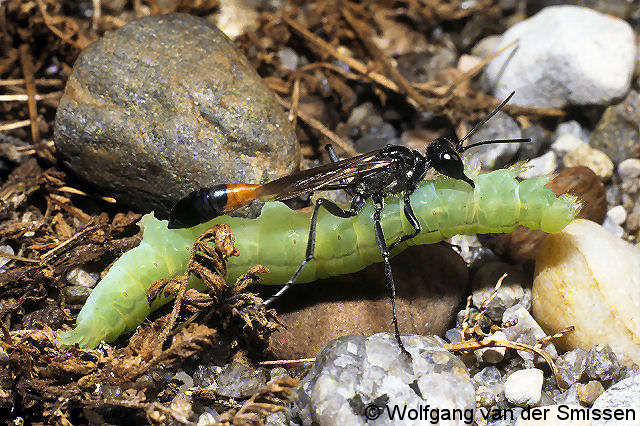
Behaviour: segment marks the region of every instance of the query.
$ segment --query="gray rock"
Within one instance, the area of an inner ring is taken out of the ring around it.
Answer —
[[[452,328],[454,329],[450,329],[445,332],[445,338],[449,343],[453,343],[460,342],[461,340],[461,334],[460,336],[461,329],[459,328]]]
[[[591,135],[590,140],[591,146],[600,150],[607,154],[616,164],[618,164],[629,158],[635,158],[640,157],[640,135],[638,129],[640,125],[640,93],[632,89],[623,101],[615,105],[607,107]]]
[[[506,378],[504,390],[506,399],[512,404],[521,407],[534,406],[539,403],[542,395],[543,373],[540,369],[526,369],[517,371]]]
[[[532,140],[528,143],[524,143],[520,144],[520,149],[517,156],[518,160],[525,161],[538,156],[541,152],[545,151],[545,147],[549,146],[553,140],[552,137],[552,133],[540,125],[532,123],[522,129],[522,137]]]
[[[362,152],[366,152],[384,147],[388,144],[397,144],[399,141],[397,133],[394,127],[385,121],[371,102],[365,102],[352,110],[351,114],[344,126],[340,126],[340,132],[354,140],[354,144],[357,150]]]
[[[273,380],[289,376],[288,372],[285,368],[281,367],[276,367],[270,370],[270,380]]]
[[[280,411],[269,414],[265,420],[265,426],[288,426],[291,424],[288,420],[284,411]]]
[[[72,285],[78,285],[93,288],[96,284],[100,278],[100,274],[93,272],[89,272],[81,268],[75,268],[67,273],[66,278],[67,282]]]
[[[535,345],[538,340],[546,336],[546,334],[525,308],[521,305],[515,305],[505,310],[502,321],[507,322],[517,321],[516,325],[503,329],[509,340],[531,345]],[[517,353],[524,361],[535,361],[534,356],[531,352],[519,350]],[[557,356],[557,352],[553,344],[550,343],[543,347],[554,360]]]
[[[3,253],[11,255],[15,254],[13,249],[12,247],[7,245],[2,245],[4,246],[0,246],[0,268],[1,268],[9,262],[11,261],[11,259],[7,257],[2,257]]]
[[[574,120],[570,120],[559,124],[556,129],[554,133],[553,139],[556,140],[561,136],[565,134],[569,134],[583,141],[589,141],[589,132],[581,126],[578,122]]]
[[[479,308],[489,297],[493,291],[497,282],[502,275],[506,273],[507,277],[503,280],[501,286],[496,295],[488,306],[485,314],[494,321],[498,323],[502,320],[505,310],[521,302],[524,296],[524,291],[523,286],[530,285],[530,279],[517,267],[501,262],[492,262],[481,266],[473,278],[472,283],[473,292],[472,297],[473,305]]]
[[[522,132],[516,121],[504,112],[498,112],[489,122],[470,138],[469,144],[492,139],[510,139],[522,137]],[[474,158],[479,160],[483,169],[492,170],[500,168],[509,162],[513,158],[520,147],[520,143],[505,143],[501,144],[490,144],[471,149]]]
[[[97,185],[120,201],[134,206],[140,211],[154,210],[163,217],[178,199],[195,189],[222,182],[264,182],[295,170],[299,163],[299,148],[290,124],[272,92],[226,36],[206,20],[188,15],[151,16],[133,21],[88,46],[78,57],[57,110],[54,135],[56,147],[67,165],[83,178]]]
[[[253,368],[237,362],[232,362],[223,368],[223,369],[215,378],[217,386],[216,393],[221,396],[235,398],[244,398],[249,397],[266,385],[268,373],[264,368]]]
[[[587,8],[571,6],[547,7],[532,17],[515,25],[503,34],[499,49],[519,39],[518,49],[513,56],[502,54],[486,66],[485,73],[493,88],[494,95],[502,99],[515,89],[514,104],[541,107],[563,107],[568,104],[607,104],[613,99],[623,96],[628,91],[635,64],[637,48],[633,31],[629,24],[622,20],[604,15]]]
[[[429,405],[428,409],[461,409],[465,419],[473,420],[475,399],[474,390],[467,370],[461,360],[444,349],[442,339],[435,336],[426,337],[414,335],[402,337],[407,350],[412,354],[412,360],[408,360],[400,353],[393,335],[388,333],[380,333],[367,338],[360,336],[345,336],[329,342],[325,348],[320,351],[312,368],[300,383],[294,394],[294,406],[292,416],[301,420],[302,424],[396,424],[390,419],[388,409]]]
[[[520,173],[518,177],[523,179],[527,179],[550,174],[556,171],[558,167],[558,160],[556,155],[553,151],[549,151],[538,158],[534,158],[527,162],[527,169]]]
[[[551,147],[558,155],[563,156],[568,152],[587,144],[587,143],[582,140],[571,134],[566,133],[561,135],[552,143]]]
[[[585,369],[583,375],[586,378],[590,380],[597,380],[605,383],[609,383],[619,377],[622,366],[614,352],[608,344],[599,344],[590,349],[585,359]]]
[[[67,303],[72,304],[83,304],[87,299],[91,293],[92,289],[86,286],[80,285],[70,285],[63,288],[63,294]]]
[[[640,374],[623,380],[610,387],[595,401],[592,407],[592,411],[608,409],[612,410],[619,409],[625,410],[630,409],[634,410],[636,417],[632,423],[630,418],[623,420],[603,420],[605,419],[594,420],[594,426],[626,425],[636,425],[640,424],[640,419],[638,419],[638,412],[640,412]]]
[[[487,347],[474,351],[477,359],[479,363],[492,364],[497,364],[501,362],[504,358],[506,353],[506,347]],[[497,331],[492,334],[492,338],[498,341],[502,341],[506,340],[506,335],[501,331]]]
[[[583,349],[577,348],[562,355],[556,362],[556,366],[558,369],[560,376],[565,383],[566,386],[570,386],[577,382],[581,377],[584,371],[587,352]]]
[[[199,387],[217,387],[216,376],[222,372],[222,367],[218,366],[214,366],[204,365],[200,364],[197,368],[193,375],[194,386]]]

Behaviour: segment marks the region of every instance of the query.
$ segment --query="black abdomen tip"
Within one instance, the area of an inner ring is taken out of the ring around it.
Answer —
[[[203,188],[192,192],[185,197],[178,201],[171,211],[168,225],[168,229],[190,228],[210,220],[224,213],[226,202],[226,185],[222,184],[209,188]]]

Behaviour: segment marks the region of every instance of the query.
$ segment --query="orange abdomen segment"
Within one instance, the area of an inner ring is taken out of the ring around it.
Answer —
[[[252,202],[260,195],[259,188],[263,185],[256,184],[239,183],[235,184],[226,184],[226,202],[224,212],[231,212]]]

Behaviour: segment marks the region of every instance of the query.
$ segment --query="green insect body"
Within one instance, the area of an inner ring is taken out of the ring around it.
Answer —
[[[122,256],[94,290],[77,318],[77,328],[61,335],[61,346],[77,344],[82,347],[94,347],[101,341],[112,341],[121,334],[138,326],[151,312],[170,300],[162,296],[149,307],[145,292],[155,280],[176,276],[185,270],[192,244],[197,237],[215,224],[226,223],[231,226],[240,255],[228,259],[226,280],[231,283],[254,264],[264,264],[271,271],[264,276],[263,284],[284,284],[291,276],[304,258],[311,212],[296,212],[280,203],[266,203],[257,220],[224,216],[190,229],[168,230],[166,221],[160,221],[147,214],[140,220],[145,233],[142,243]],[[575,216],[579,209],[579,204],[575,197],[565,195],[557,197],[545,185],[550,177],[535,178],[519,182],[514,178],[519,170],[507,169],[474,176],[475,190],[464,182],[444,177],[423,182],[411,197],[413,208],[422,226],[422,232],[414,238],[399,245],[392,254],[397,254],[410,245],[435,243],[457,234],[492,233],[510,232],[519,225],[552,233],[562,230]],[[351,273],[382,260],[376,242],[372,224],[373,206],[369,201],[358,215],[348,219],[338,218],[321,209],[319,215],[314,260],[307,265],[297,281],[303,283],[332,276]],[[413,230],[403,214],[402,198],[393,196],[385,199],[382,221],[385,239],[390,243]],[[201,289],[201,283],[191,276],[191,286]]]

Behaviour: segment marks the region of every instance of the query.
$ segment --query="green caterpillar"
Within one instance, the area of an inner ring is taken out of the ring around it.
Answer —
[[[138,326],[153,310],[168,302],[169,298],[159,298],[149,307],[145,291],[158,279],[171,277],[184,272],[193,241],[206,230],[219,222],[231,225],[240,256],[228,259],[226,280],[231,283],[250,267],[258,263],[267,266],[271,272],[264,277],[263,284],[283,284],[291,277],[304,257],[311,212],[296,212],[280,203],[266,203],[258,219],[248,219],[223,216],[193,228],[168,230],[166,221],[157,220],[150,214],[144,216],[140,222],[144,230],[144,238],[140,245],[124,254],[93,291],[77,318],[77,328],[60,336],[60,343],[64,347],[78,343],[80,347],[93,348],[103,340],[109,342]],[[550,177],[534,178],[518,182],[515,178],[520,169],[504,169],[481,175],[471,175],[476,189],[459,180],[444,177],[424,181],[411,196],[413,208],[422,226],[422,232],[414,238],[399,245],[392,254],[397,254],[410,245],[435,243],[457,234],[492,233],[510,232],[520,225],[553,233],[560,231],[573,220],[581,206],[576,198],[568,195],[557,196],[545,186]],[[373,206],[369,201],[358,216],[347,219],[338,218],[321,209],[319,214],[315,259],[307,265],[297,281],[303,283],[338,275],[351,273],[382,260],[376,242],[372,224]],[[402,198],[393,196],[385,199],[382,221],[386,241],[392,242],[412,230],[403,213]],[[189,284],[197,288],[202,284],[191,276]]]

